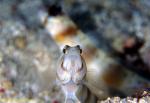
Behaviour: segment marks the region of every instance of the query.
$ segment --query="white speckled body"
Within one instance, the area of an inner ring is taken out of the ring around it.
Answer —
[[[76,94],[76,93],[81,85],[83,84],[83,81],[87,71],[86,65],[81,55],[80,51],[80,47],[79,46],[69,47],[69,46],[63,50],[65,50],[65,52],[60,59],[58,64],[57,75],[58,78],[61,84],[63,90],[66,97],[66,103],[70,102],[68,101],[75,101],[73,102],[78,103],[80,102],[77,97]]]

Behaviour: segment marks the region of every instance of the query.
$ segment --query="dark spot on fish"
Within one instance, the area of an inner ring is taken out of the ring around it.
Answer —
[[[143,39],[137,37],[131,36],[133,37],[129,37],[124,43],[123,48],[123,53],[118,53],[120,58],[120,60],[119,60],[121,64],[125,66],[130,70],[135,72],[141,76],[145,77],[146,79],[150,79],[150,71],[147,64],[145,63],[144,62],[142,58],[140,53],[140,49],[141,49],[145,42]]]
[[[56,5],[50,5],[52,6],[48,6],[47,11],[48,9],[48,14],[51,16],[55,16],[63,14],[62,8],[60,6]]]
[[[117,87],[121,86],[126,76],[126,74],[120,65],[112,64],[108,67],[110,68],[104,73],[102,77],[103,77],[103,79],[107,85],[109,85],[111,87]]]

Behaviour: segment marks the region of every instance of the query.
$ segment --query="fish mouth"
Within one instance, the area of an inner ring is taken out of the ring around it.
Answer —
[[[71,79],[69,82],[61,84],[64,86],[67,85],[74,85],[79,86],[84,84],[82,82],[76,83]]]
[[[67,99],[65,103],[75,103],[75,100],[74,100],[70,98],[68,99]]]
[[[78,90],[80,86],[81,85],[78,85],[72,82],[68,82],[70,83],[63,84],[62,86],[65,93],[67,97],[70,96],[68,97],[72,96],[70,97],[74,96],[75,96],[75,95]]]

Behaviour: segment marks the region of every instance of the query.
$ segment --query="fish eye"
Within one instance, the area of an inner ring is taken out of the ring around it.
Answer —
[[[63,53],[66,54],[66,50],[71,47],[69,45],[65,45],[63,49]]]
[[[81,50],[80,45],[75,46],[80,50],[80,53],[82,53],[82,48]]]
[[[80,49],[80,55],[82,53],[82,49]]]
[[[66,49],[63,49],[63,53],[65,54],[66,53]]]

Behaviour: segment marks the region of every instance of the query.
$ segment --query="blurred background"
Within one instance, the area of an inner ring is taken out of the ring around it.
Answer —
[[[58,39],[54,38],[52,34],[47,30],[46,25],[52,25],[47,23],[45,25],[40,19],[47,18],[48,19],[55,18],[56,14],[61,16],[66,15],[76,24],[77,28],[83,32],[83,41],[79,42],[83,49],[87,48],[91,45],[91,51],[86,53],[84,56],[88,63],[95,67],[94,70],[94,74],[100,68],[102,72],[99,74],[95,74],[95,77],[89,73],[88,81],[93,80],[97,81],[97,85],[92,82],[99,90],[103,90],[106,94],[102,99],[114,96],[119,96],[123,98],[127,96],[132,96],[139,89],[149,90],[150,84],[150,13],[150,0],[0,0],[0,98],[26,98],[21,103],[27,103],[28,99],[32,100],[35,103],[63,103],[64,98],[59,86],[57,84],[55,72],[57,64],[57,61],[61,53],[59,43],[62,43]],[[75,35],[69,39],[71,40],[81,40],[79,35]],[[63,35],[63,38],[68,38],[68,35]],[[93,58],[86,58],[90,56],[91,54]],[[67,20],[63,22],[68,22]]]

